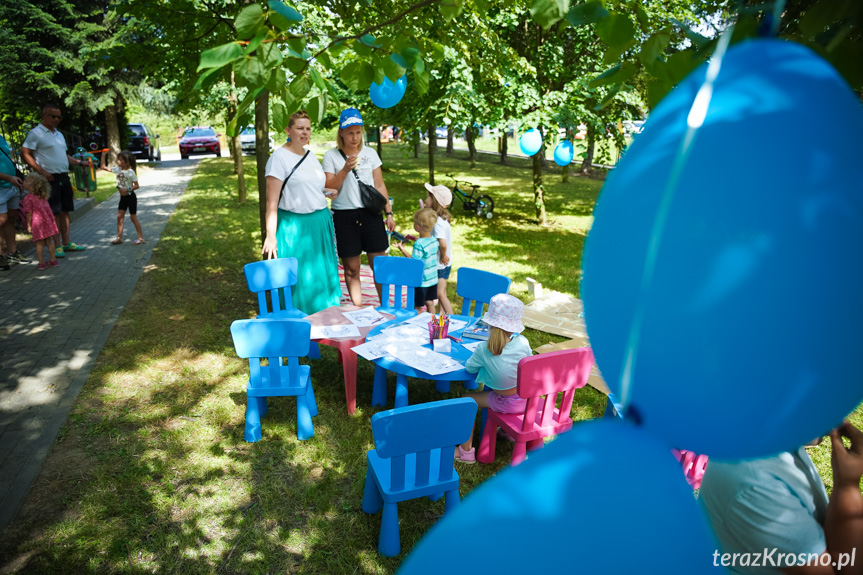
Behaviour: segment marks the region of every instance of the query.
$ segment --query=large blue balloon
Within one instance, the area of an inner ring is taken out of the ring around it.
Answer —
[[[515,468],[505,470],[469,494],[455,511],[444,516],[410,553],[399,572],[404,575],[455,573],[516,574],[558,572],[566,564],[571,564],[578,573],[592,574],[671,573],[724,573],[724,569],[713,567],[716,546],[707,519],[695,500],[680,468],[666,447],[646,433],[628,424],[606,421],[581,423]]]
[[[633,144],[605,185],[594,212],[595,221],[585,244],[582,290],[587,328],[601,370],[612,391],[624,400],[628,414],[673,446],[721,458],[758,457],[800,446],[832,428],[863,399],[863,364],[859,356],[863,338],[863,171],[858,140],[863,130],[862,105],[836,71],[809,49],[791,42],[757,40],[731,47],[722,62],[711,94],[705,89],[697,100],[710,103],[697,130],[704,108],[692,106],[705,78],[706,66],[695,70],[651,112],[647,129]],[[692,137],[687,153],[681,153],[687,137]]]
[[[520,138],[520,147],[523,153],[528,156],[532,156],[541,150],[543,140],[542,135],[536,128],[532,128],[523,134]]]
[[[374,82],[370,85],[369,92],[370,98],[373,104],[380,108],[389,108],[399,103],[406,93],[406,76],[403,76],[394,83],[385,77],[382,85]]]
[[[565,167],[571,164],[574,154],[574,149],[572,143],[566,139],[558,144],[554,151],[554,160],[557,165]]]

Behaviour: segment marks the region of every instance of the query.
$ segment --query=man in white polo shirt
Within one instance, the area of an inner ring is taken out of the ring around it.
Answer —
[[[62,117],[59,107],[53,104],[46,104],[42,110],[42,121],[28,133],[21,150],[25,162],[34,170],[46,178],[51,184],[49,203],[56,220],[59,233],[55,238],[56,257],[65,257],[65,251],[81,251],[85,248],[70,242],[70,224],[69,213],[74,211],[74,194],[68,173],[70,163],[80,165],[86,164],[68,155],[65,139],[57,128]]]

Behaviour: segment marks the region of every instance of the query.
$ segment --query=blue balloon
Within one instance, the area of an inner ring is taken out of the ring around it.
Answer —
[[[399,572],[403,575],[450,573],[545,573],[554,565],[558,571],[568,558],[579,573],[627,574],[632,573],[724,573],[713,565],[716,545],[706,517],[696,502],[678,464],[665,446],[635,426],[611,421],[596,421],[578,424],[517,467],[504,470],[469,494],[458,508],[438,521],[407,557]]]
[[[672,446],[727,459],[759,457],[800,446],[833,428],[863,400],[863,363],[859,359],[863,321],[863,164],[859,157],[859,136],[863,131],[863,108],[836,70],[806,47],[788,41],[756,40],[732,46],[721,63],[712,91],[702,90],[707,66],[695,70],[651,112],[647,129],[633,143],[604,186],[594,211],[595,221],[586,241],[581,288],[588,332],[600,368],[611,390],[624,402],[626,413]],[[800,120],[818,129],[817,138],[800,133]]]
[[[406,75],[404,75],[394,83],[385,77],[382,84],[372,82],[369,89],[369,93],[372,103],[378,107],[384,109],[392,107],[399,103],[404,96],[406,91]]]
[[[573,159],[574,153],[573,145],[570,141],[566,140],[558,144],[554,151],[554,160],[557,165],[562,166],[569,166]]]
[[[523,134],[520,138],[520,147],[523,153],[528,156],[532,156],[539,152],[542,146],[543,140],[542,135],[536,128],[532,128]]]

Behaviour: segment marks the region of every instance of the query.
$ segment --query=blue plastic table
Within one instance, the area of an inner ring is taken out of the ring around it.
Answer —
[[[476,374],[469,373],[463,369],[436,375],[432,375],[408,366],[393,358],[383,357],[375,360],[375,371],[371,406],[385,406],[387,402],[387,393],[386,374],[388,370],[397,374],[397,378],[395,398],[395,407],[403,407],[408,405],[408,394],[407,377],[431,380],[436,381],[436,388],[439,392],[446,393],[450,391],[450,381],[463,381],[465,389],[475,389],[479,386],[475,381]],[[444,354],[464,364],[473,353],[452,339],[452,349],[450,353]],[[395,322],[390,322],[370,331],[367,338],[379,334],[383,329],[399,325]],[[476,322],[477,318],[454,315],[450,318],[465,321],[470,325]],[[460,337],[462,330],[449,334],[455,337]],[[427,344],[422,346],[433,350],[433,345]]]

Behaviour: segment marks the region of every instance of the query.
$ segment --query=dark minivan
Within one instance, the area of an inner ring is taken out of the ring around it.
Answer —
[[[138,159],[146,159],[152,161],[161,161],[161,153],[160,148],[159,135],[154,133],[146,124],[138,123],[132,123],[127,125],[128,133],[128,150]]]

